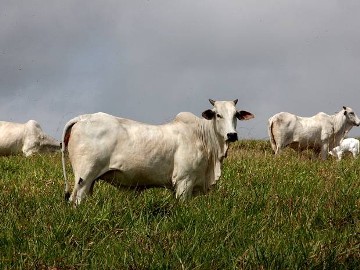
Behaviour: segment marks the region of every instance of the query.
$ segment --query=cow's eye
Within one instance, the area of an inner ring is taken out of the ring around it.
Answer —
[[[354,115],[354,112],[351,112],[348,114],[353,115]]]
[[[219,114],[215,115],[218,117],[216,118],[221,118],[223,117]]]

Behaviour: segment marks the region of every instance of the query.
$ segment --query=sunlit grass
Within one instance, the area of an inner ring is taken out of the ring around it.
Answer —
[[[153,189],[142,192],[119,190],[101,182],[95,185],[94,196],[75,209],[63,201],[64,188],[60,154],[50,155],[39,155],[28,158],[18,157],[0,157],[0,203],[1,207],[0,238],[0,269],[7,269],[159,269],[302,269],[355,269],[360,261],[360,219],[360,159],[346,158],[340,162],[330,158],[325,161],[315,159],[311,153],[298,154],[291,150],[285,152],[279,157],[274,157],[267,141],[239,141],[232,146],[224,165],[221,179],[209,194],[196,197],[184,203],[176,201],[171,190]],[[68,166],[69,177],[71,180],[71,170]]]

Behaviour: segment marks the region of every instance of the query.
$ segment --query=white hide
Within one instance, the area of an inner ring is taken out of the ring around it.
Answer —
[[[52,152],[60,149],[60,142],[49,136],[45,134],[42,130],[40,126],[35,120],[30,120],[23,124],[10,122],[0,121],[0,155],[10,155],[22,153],[26,156],[29,156],[37,152]]]
[[[359,140],[358,140],[354,138],[346,138],[341,141],[340,145],[334,148],[330,151],[329,150],[329,154],[341,160],[342,158],[343,153],[347,152],[351,152],[354,158],[356,158],[359,153]]]
[[[326,159],[329,150],[339,145],[341,140],[348,131],[354,126],[360,126],[360,120],[351,108],[347,107],[343,107],[341,111],[334,115],[328,115],[321,112],[311,117],[301,117],[290,113],[284,112],[279,113],[271,117],[268,122],[268,132],[272,148],[276,154],[279,154],[280,150],[288,146],[296,150],[301,151],[307,149],[312,149],[317,152],[320,152],[323,159]]]
[[[203,116],[209,120],[199,118],[191,113],[179,113],[172,122],[162,125],[150,125],[102,113],[82,115],[71,120],[67,123],[64,129],[62,145],[66,198],[78,205],[87,194],[91,194],[95,180],[101,179],[117,186],[144,188],[157,186],[175,189],[175,197],[184,199],[190,197],[195,193],[206,193],[212,185],[216,183],[221,173],[221,164],[226,155],[229,141],[237,140],[236,125],[236,117],[242,120],[246,120],[255,117],[250,113],[243,111],[236,111],[235,105],[237,101],[210,101],[215,107],[204,112]],[[64,153],[67,146],[68,151],[75,178],[75,185],[70,199],[66,177]]]

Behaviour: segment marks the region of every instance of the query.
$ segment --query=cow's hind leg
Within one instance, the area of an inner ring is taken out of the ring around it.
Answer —
[[[279,155],[281,154],[279,153],[283,150],[282,149],[286,148],[283,146],[285,145],[282,140],[279,140],[275,146],[275,147],[274,151],[276,156]]]
[[[82,181],[82,178],[80,178],[79,181],[79,186],[76,197],[75,205],[79,205],[84,198],[91,194],[90,192],[92,188],[91,188],[95,180],[89,181]]]
[[[79,205],[83,199],[85,199],[87,196],[92,194],[93,188],[94,185],[98,175],[97,173],[91,172],[93,173],[84,174],[81,176],[77,174],[75,177],[75,183],[73,191],[69,201],[73,202],[75,205]]]
[[[275,155],[279,155],[281,150],[280,144],[279,146],[278,144],[275,148]]]
[[[193,181],[187,177],[188,178],[180,179],[176,180],[175,193],[176,191],[176,198],[178,198],[181,200],[186,200],[190,198],[191,198],[194,186],[194,181]]]
[[[276,142],[273,149],[275,153],[275,155],[279,155],[283,148],[284,150],[285,146],[291,143],[291,141],[287,142],[287,140],[282,138],[281,137],[277,138],[274,137],[274,142]]]
[[[73,202],[75,205],[79,205],[83,199],[84,199],[88,196],[86,195],[91,195],[93,186],[96,179],[90,180],[91,179],[85,180],[82,178],[76,178],[79,180],[77,180],[71,196],[70,197],[69,201]]]

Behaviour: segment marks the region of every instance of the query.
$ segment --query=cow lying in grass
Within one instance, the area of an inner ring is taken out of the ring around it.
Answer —
[[[38,152],[42,153],[58,151],[60,150],[60,142],[48,135],[43,132],[40,126],[35,120],[30,120],[23,124],[19,123],[0,121],[0,155],[13,155],[23,153],[26,157]]]

